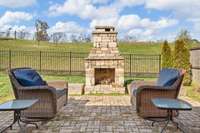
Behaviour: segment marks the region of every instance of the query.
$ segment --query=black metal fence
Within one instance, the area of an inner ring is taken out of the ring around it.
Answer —
[[[4,50],[0,50],[0,70],[4,71],[12,68],[23,67],[30,67],[35,69],[41,72],[59,75],[84,75],[85,73],[85,69],[84,60],[88,55],[88,53],[66,52],[61,52],[55,51],[57,52],[43,51],[24,51]],[[123,57],[124,55],[125,61],[125,76],[136,77],[152,77],[156,76],[159,71],[161,67],[161,56],[159,55],[153,55],[131,54],[122,54]]]

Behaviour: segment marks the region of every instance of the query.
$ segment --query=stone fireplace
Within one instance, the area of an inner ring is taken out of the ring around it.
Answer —
[[[90,52],[89,56],[85,59],[86,80],[86,86],[95,86],[100,84],[101,85],[111,85],[115,84],[117,86],[123,86],[124,80],[124,59],[119,53],[117,45],[117,32],[116,32],[114,27],[110,26],[96,26],[95,29],[92,34],[93,40],[93,47]]]

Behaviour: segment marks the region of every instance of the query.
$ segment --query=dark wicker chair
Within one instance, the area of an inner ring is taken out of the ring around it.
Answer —
[[[38,101],[34,106],[27,110],[22,113],[24,117],[29,118],[53,118],[56,114],[60,108],[67,104],[68,94],[68,83],[64,81],[55,81],[47,82],[45,81],[47,85],[37,86],[25,87],[20,84],[15,77],[14,73],[12,73],[16,70],[21,69],[32,69],[30,68],[14,68],[16,69],[12,69],[9,71],[9,75],[11,83],[14,93],[16,99],[39,99],[39,103]]]
[[[167,115],[167,111],[159,109],[154,106],[151,101],[152,98],[176,98],[178,97],[182,82],[185,72],[186,71],[182,70],[181,69],[179,78],[169,87],[167,87],[157,86],[155,82],[151,82],[139,81],[137,82],[133,81],[130,88],[133,89],[129,92],[131,92],[131,104],[134,106],[136,106],[136,110],[139,116],[143,117],[144,118],[157,118],[166,117]],[[175,113],[174,111],[174,115],[177,115],[176,111]],[[136,92],[134,95],[134,90],[136,90]]]

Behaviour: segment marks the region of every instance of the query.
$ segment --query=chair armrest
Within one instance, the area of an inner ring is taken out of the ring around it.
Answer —
[[[18,90],[19,94],[19,98],[22,99],[39,99],[39,102],[37,103],[40,107],[41,110],[44,106],[43,102],[44,103],[48,104],[49,107],[50,105],[53,110],[55,114],[57,111],[57,105],[56,90],[55,88],[48,86],[32,86],[30,87],[20,87]]]
[[[25,87],[21,87],[17,90],[22,91],[28,91],[26,92],[31,91],[40,91],[38,90],[46,91],[51,93],[55,93],[56,95],[56,91],[55,88],[54,88],[50,86],[44,85],[46,86],[35,86]]]
[[[167,91],[176,90],[171,87],[167,87],[152,85],[143,85],[139,87],[138,86],[138,90],[139,92],[147,90],[154,91]]]
[[[155,85],[157,83],[154,81],[132,81],[131,86],[131,87],[135,88],[133,87],[137,87],[137,88],[141,86],[148,85]]]
[[[142,93],[148,92],[146,93],[151,94],[156,92],[157,93],[163,94],[164,93],[173,92],[177,90],[171,87],[156,86],[150,85],[143,85],[145,86],[140,86],[137,90],[137,97],[141,97]]]
[[[63,88],[68,88],[68,82],[59,80],[57,81],[47,81],[48,86],[50,86],[56,88],[60,88],[65,89]]]
[[[136,103],[138,107],[141,106],[141,103],[151,103],[151,99],[153,98],[160,97],[172,98],[176,98],[176,89],[175,89],[172,87],[167,87],[157,86],[147,85],[143,85],[145,86],[140,86],[137,90],[136,99],[137,103]]]
[[[133,81],[130,86],[131,91],[130,89],[131,94],[133,91],[134,90],[140,88],[142,87],[140,86],[145,86],[149,85],[147,86],[151,85],[155,85],[157,83],[154,81]]]

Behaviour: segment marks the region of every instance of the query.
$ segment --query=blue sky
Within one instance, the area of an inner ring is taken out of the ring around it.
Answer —
[[[129,36],[136,38],[139,40],[165,40],[163,39],[173,40],[182,29],[187,29],[190,33],[193,38],[200,39],[200,15],[199,11],[200,7],[200,0],[53,0],[6,0],[0,0],[0,31],[6,30],[11,27],[15,30],[26,30],[30,32],[34,33],[35,30],[34,25],[36,19],[40,19],[46,21],[50,27],[48,31],[49,33],[58,32],[64,32],[72,34],[90,34],[93,29],[95,25],[114,25],[119,33],[119,37],[122,38]]]

